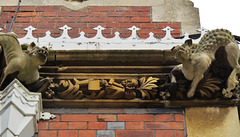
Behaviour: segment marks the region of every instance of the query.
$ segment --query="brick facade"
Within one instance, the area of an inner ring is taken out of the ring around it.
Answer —
[[[130,109],[105,109],[96,109],[92,108],[91,110],[87,109],[84,109],[81,114],[77,113],[73,114],[70,114],[72,111],[70,113],[65,111],[65,109],[60,110],[63,112],[57,111],[53,111],[53,113],[58,113],[56,119],[48,121],[40,121],[38,125],[39,130],[38,137],[46,137],[44,136],[53,137],[115,137],[171,137],[184,137],[184,119],[183,110],[167,109],[131,109],[135,111],[131,111]]]
[[[80,32],[84,31],[86,37],[92,37],[96,35],[96,31],[92,29],[99,25],[107,28],[103,31],[103,35],[108,38],[113,37],[116,31],[120,32],[120,37],[125,38],[130,36],[131,32],[127,28],[134,26],[141,28],[137,33],[140,38],[148,38],[150,31],[154,33],[156,38],[161,38],[165,35],[162,29],[168,26],[175,29],[172,34],[175,38],[181,35],[181,22],[152,22],[151,15],[151,7],[147,6],[123,6],[117,7],[113,6],[97,7],[88,7],[78,11],[73,11],[61,6],[22,6],[13,25],[13,30],[20,38],[26,35],[26,31],[23,30],[30,25],[38,29],[33,32],[34,37],[41,37],[45,36],[45,32],[49,30],[54,38],[61,35],[61,30],[57,29],[65,24],[73,28],[68,34],[72,37],[78,37]],[[184,116],[182,111],[176,113],[167,111],[159,108],[156,113],[154,109],[127,109],[127,113],[120,109],[109,110],[101,109],[91,109],[91,112],[87,112],[83,114],[86,110],[75,109],[70,112],[64,113],[54,112],[52,113],[57,114],[57,118],[49,121],[39,121],[38,126],[39,130],[38,137],[136,137],[184,137]],[[17,6],[4,6],[0,15],[0,27],[4,30],[1,32],[7,32]]]
[[[106,28],[103,32],[105,37],[113,37],[116,31],[120,32],[120,37],[125,38],[130,36],[130,31],[126,29],[134,25],[142,29],[138,31],[138,36],[141,38],[145,38],[149,37],[149,32],[153,32],[157,38],[161,38],[164,36],[164,32],[161,30],[167,26],[169,26],[175,29],[172,33],[174,37],[180,36],[181,23],[177,22],[173,23],[165,22],[152,22],[151,15],[151,7],[147,6],[132,6],[116,7],[112,6],[98,7],[88,7],[78,11],[73,11],[61,6],[24,6],[20,8],[17,17],[13,26],[13,30],[19,37],[23,37],[27,33],[22,29],[31,25],[38,29],[32,33],[36,37],[41,37],[45,36],[45,32],[49,30],[52,34],[52,36],[56,37],[60,36],[61,30],[57,29],[65,24],[73,28],[68,34],[72,37],[78,37],[80,32],[83,31],[86,33],[86,37],[91,37],[95,36],[96,32],[93,28],[100,25]],[[6,6],[2,8],[2,12],[0,18],[0,28],[3,28],[3,32],[7,32],[11,22],[13,16],[17,6]]]

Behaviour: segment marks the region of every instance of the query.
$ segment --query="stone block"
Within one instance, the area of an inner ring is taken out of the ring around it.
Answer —
[[[146,113],[146,109],[138,108],[128,108],[124,109],[124,112],[127,114],[145,114]]]
[[[65,114],[66,113],[66,109],[64,108],[52,108],[50,112],[56,114]]]
[[[125,129],[125,122],[107,122],[107,129]]]
[[[87,114],[88,113],[88,109],[86,108],[70,108],[65,111],[69,114]]]
[[[175,109],[171,108],[148,108],[147,110],[146,108],[146,113],[151,114],[182,114],[184,110],[180,108],[173,108]]]
[[[113,108],[89,108],[89,113],[97,114],[95,113],[100,114],[107,114],[105,113],[110,114],[115,114],[122,113],[125,111],[123,109]]]
[[[113,130],[98,130],[97,133],[97,137],[115,137],[115,131]]]
[[[186,111],[186,120],[187,132],[188,136],[193,137],[239,137],[240,133],[239,119],[238,116],[237,107],[227,107],[223,108],[213,107],[204,107],[206,108],[200,107],[194,108],[187,108]]]

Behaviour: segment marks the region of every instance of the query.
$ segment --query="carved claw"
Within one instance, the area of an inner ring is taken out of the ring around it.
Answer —
[[[192,98],[194,96],[194,92],[190,91],[187,93],[187,96],[188,98]]]
[[[222,94],[223,94],[225,98],[230,98],[234,95],[233,94],[232,92],[225,89],[223,89]]]
[[[170,97],[170,93],[165,91],[160,91],[159,96],[160,94],[160,97],[164,100],[168,99]]]
[[[49,99],[54,97],[55,93],[55,92],[51,90],[47,90],[49,91],[46,91],[43,93],[46,98]]]

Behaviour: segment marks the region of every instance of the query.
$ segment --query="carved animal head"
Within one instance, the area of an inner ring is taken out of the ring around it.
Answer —
[[[177,61],[181,63],[185,61],[190,59],[193,52],[195,48],[195,44],[193,44],[191,39],[187,40],[186,39],[185,43],[179,46],[176,46],[171,49],[175,54]]]
[[[38,65],[43,65],[45,64],[47,60],[48,50],[46,47],[41,47],[41,48],[37,46],[36,45],[33,41],[28,47],[26,53],[31,59],[32,60],[34,61],[32,62]]]

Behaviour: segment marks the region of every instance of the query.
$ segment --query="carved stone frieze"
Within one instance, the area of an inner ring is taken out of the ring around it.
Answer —
[[[80,99],[84,98],[95,99],[132,99],[136,98],[149,99],[153,99],[156,97],[157,91],[157,81],[160,79],[151,77],[147,78],[143,77],[138,80],[136,79],[130,79],[124,80],[118,83],[114,79],[110,79],[106,80],[105,79],[99,80],[92,79],[86,80],[78,80],[74,77],[72,81],[70,80],[62,80],[58,83],[52,84],[51,90],[56,92],[56,97],[58,97],[64,99]]]
[[[12,77],[2,78],[3,85],[8,82],[11,82],[11,78],[18,78],[30,91],[42,93],[42,97],[48,99],[77,100],[86,100],[84,99],[96,100],[100,99],[107,100],[115,99],[130,100],[151,100],[155,101],[178,100],[205,99],[227,98],[232,99],[239,98],[239,89],[237,75],[239,70],[238,59],[239,55],[238,46],[230,32],[226,30],[214,30],[204,35],[203,30],[200,42],[197,44],[192,44],[199,41],[199,39],[193,40],[187,40],[187,34],[183,39],[176,39],[171,37],[171,28],[167,27],[165,30],[167,35],[160,41],[173,44],[181,43],[184,39],[186,41],[183,45],[174,47],[173,52],[169,50],[156,50],[156,49],[142,50],[54,50],[47,51],[45,47],[39,48],[36,47],[29,50],[32,45],[25,44],[20,46],[14,34],[7,34],[1,33],[0,37],[8,37],[12,39],[13,46],[17,46],[17,53],[26,57],[30,63],[26,67],[24,63],[20,63],[20,67],[26,69],[13,70],[16,74],[9,73]],[[11,69],[12,64],[18,64],[8,57],[6,53],[15,52],[13,49],[8,51],[6,44],[10,44],[3,39],[0,39],[2,49],[1,58],[1,71],[2,75],[7,74],[3,69],[4,64]],[[154,38],[142,39],[138,39],[136,31],[139,29],[133,26],[130,30],[132,31],[132,35],[126,39],[122,39],[116,34],[115,40],[117,39],[122,43],[126,42],[129,43],[136,42],[141,44],[147,41],[154,41],[159,44],[162,44]],[[77,39],[71,39],[67,34],[68,26],[62,27],[63,35],[51,41],[56,44],[58,40],[67,40],[67,44],[72,40],[76,42]],[[99,26],[94,29],[98,32],[92,40],[100,40],[97,42],[106,42],[109,40],[103,37],[101,32],[104,28]],[[31,38],[33,29],[29,29],[27,36],[20,40]],[[40,53],[40,62],[38,56],[32,61],[32,56]],[[78,40],[86,39],[81,36]],[[43,67],[38,71],[40,64]],[[48,54],[48,62],[45,61]],[[176,59],[183,64],[177,63]],[[177,58],[174,58],[174,53]]]

